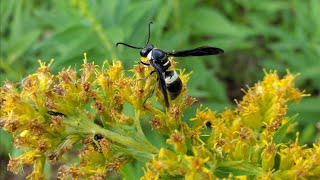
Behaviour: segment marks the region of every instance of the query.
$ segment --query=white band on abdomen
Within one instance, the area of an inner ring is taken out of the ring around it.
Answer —
[[[173,75],[171,76],[167,76],[165,79],[166,84],[170,84],[175,81],[176,81],[177,78],[178,80],[178,75],[176,71],[173,71]]]

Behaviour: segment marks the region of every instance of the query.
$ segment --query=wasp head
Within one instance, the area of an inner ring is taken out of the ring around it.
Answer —
[[[150,51],[154,49],[154,46],[151,44],[147,44],[140,52],[141,57],[147,57]]]

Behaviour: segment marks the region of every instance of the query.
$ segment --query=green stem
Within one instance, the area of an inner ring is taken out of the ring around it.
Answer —
[[[105,129],[97,125],[93,122],[84,117],[72,118],[73,117],[69,118],[65,121],[65,125],[70,126],[68,127],[72,129],[67,130],[69,134],[74,134],[72,133],[80,134],[83,136],[90,134],[101,134],[105,136],[105,137],[126,147],[134,149],[139,151],[146,152],[153,154],[154,154],[158,153],[158,149],[156,148],[147,141],[143,135],[143,137],[139,136],[135,136],[135,139],[128,135],[127,136],[107,129]],[[141,139],[136,140],[137,137]]]
[[[144,133],[141,126],[140,119],[140,110],[136,110],[135,113],[135,115],[134,122],[138,132],[145,137],[144,134]]]

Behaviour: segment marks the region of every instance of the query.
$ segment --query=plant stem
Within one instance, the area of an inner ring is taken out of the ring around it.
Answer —
[[[140,110],[136,110],[135,113],[135,115],[134,122],[138,132],[145,137],[144,133],[141,126],[140,119]]]
[[[123,133],[114,132],[110,130],[101,127],[97,125],[93,122],[82,116],[83,117],[71,117],[67,118],[70,120],[65,121],[65,125],[66,125],[73,129],[69,129],[68,133],[74,133],[83,135],[94,134],[101,134],[112,141],[120,144],[128,148],[130,148],[144,152],[147,152],[153,154],[158,153],[158,150],[153,145],[148,142],[144,136],[143,137],[139,136],[135,136],[135,140],[130,136]],[[137,137],[141,139],[136,140]]]

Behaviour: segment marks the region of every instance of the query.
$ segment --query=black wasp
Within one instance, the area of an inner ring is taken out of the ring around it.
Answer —
[[[144,48],[132,46],[123,42],[119,42],[115,45],[117,46],[120,44],[132,48],[137,49],[141,49],[140,53],[141,57],[147,57],[149,64],[141,61],[139,62],[147,66],[151,65],[154,69],[150,74],[156,72],[158,77],[157,80],[162,93],[163,94],[166,107],[169,107],[168,94],[167,92],[168,90],[171,100],[175,100],[181,92],[182,88],[182,83],[176,71],[168,70],[171,64],[168,58],[170,56],[176,57],[197,56],[202,56],[222,54],[224,52],[222,49],[214,47],[204,46],[198,47],[193,49],[181,51],[166,52],[160,49],[155,48],[150,42],[149,44],[150,36],[150,26],[152,23],[151,21],[148,26],[148,39],[146,44]]]

